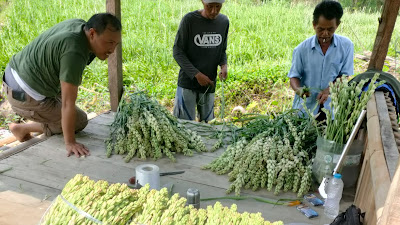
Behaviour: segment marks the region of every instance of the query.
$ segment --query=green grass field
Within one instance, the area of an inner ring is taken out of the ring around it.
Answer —
[[[224,86],[227,112],[235,106],[240,105],[252,112],[260,113],[281,111],[290,107],[293,94],[289,88],[286,75],[290,68],[292,51],[300,42],[314,34],[311,23],[314,4],[292,4],[287,1],[270,0],[258,5],[253,0],[227,0],[221,12],[229,17],[231,23],[228,44],[229,77]],[[126,90],[146,89],[168,107],[172,105],[179,68],[172,55],[173,42],[182,16],[188,12],[202,7],[201,0],[122,0],[123,48],[123,74]],[[65,19],[76,18],[88,19],[91,15],[105,10],[105,1],[99,0],[7,0],[8,6],[1,12],[0,51],[0,66],[3,70],[11,57],[42,32],[53,25]],[[356,10],[351,12],[346,9],[337,33],[349,37],[354,43],[356,53],[371,51],[375,38],[380,13],[369,10]],[[99,112],[109,109],[107,70],[107,63],[96,60],[85,70],[83,86],[80,90],[78,104],[85,110]],[[400,36],[400,32],[394,32],[388,55],[394,56],[395,40]],[[220,103],[221,88],[217,92],[216,108],[217,114]],[[355,67],[358,74],[364,69],[359,62]],[[400,31],[398,23],[394,31]]]

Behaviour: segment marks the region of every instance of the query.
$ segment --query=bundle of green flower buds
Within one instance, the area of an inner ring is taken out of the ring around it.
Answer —
[[[170,197],[166,188],[159,190],[149,190],[149,184],[139,189],[131,189],[124,184],[119,183],[108,185],[108,182],[102,180],[95,182],[87,177],[78,174],[67,183],[61,194],[55,201],[44,217],[40,224],[62,225],[101,224],[105,225],[116,224],[127,224],[134,225],[143,224],[150,225],[155,224],[164,225],[173,224],[213,225],[217,224],[270,225],[283,225],[282,221],[271,223],[263,219],[260,213],[237,213],[237,206],[233,204],[230,208],[224,207],[218,202],[213,206],[208,206],[207,209],[196,209],[191,206],[186,206],[186,198],[181,198],[177,193]]]
[[[299,197],[308,191],[311,185],[311,178],[312,158],[315,151],[316,131],[308,118],[299,118],[291,114],[285,114],[275,118],[284,120],[275,124],[276,128],[271,131],[271,126],[265,128],[263,132],[250,139],[245,137],[253,137],[249,132],[240,140],[229,146],[223,154],[208,165],[203,168],[210,169],[218,174],[224,174],[229,172],[230,181],[233,181],[227,191],[229,193],[234,190],[236,195],[240,195],[241,188],[251,188],[255,190],[266,187],[270,192],[275,185],[275,194],[279,194],[280,190],[297,192]],[[254,124],[261,123],[256,121],[248,125],[254,130]],[[310,139],[314,143],[311,147],[303,144],[309,143]],[[284,132],[277,131],[285,126]]]
[[[384,83],[384,81],[376,82],[380,73],[376,73],[373,78],[372,78],[367,91],[362,91],[362,89],[368,80],[368,79],[361,80],[358,84],[355,82],[349,83],[346,77],[341,78],[334,83],[330,82],[330,91],[331,101],[330,105],[333,111],[334,120],[326,120],[325,139],[333,141],[336,143],[341,144],[346,143],[357,120],[361,112],[366,106],[369,100],[374,93],[376,88]],[[326,114],[328,118],[332,118],[332,113],[326,109],[322,109]]]
[[[156,160],[160,158],[165,154],[173,161],[175,161],[174,153],[182,153],[185,155],[193,155],[193,150],[200,151],[207,151],[206,147],[204,143],[196,132],[186,129],[183,125],[179,124],[177,120],[166,108],[162,106],[154,99],[149,97],[143,92],[129,93],[120,103],[115,119],[111,127],[111,131],[110,138],[106,140],[107,148],[107,156],[110,157],[113,152],[117,154],[126,154],[125,161],[129,162],[132,158],[136,156],[142,159],[150,157]]]

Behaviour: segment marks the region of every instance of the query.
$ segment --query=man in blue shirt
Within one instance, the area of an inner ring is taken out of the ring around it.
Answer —
[[[316,6],[313,15],[313,25],[316,35],[307,39],[297,46],[293,51],[292,66],[288,75],[290,79],[290,85],[296,94],[293,104],[293,108],[303,110],[303,97],[306,96],[306,108],[313,110],[314,115],[320,112],[322,107],[330,110],[329,82],[333,82],[339,77],[343,75],[353,75],[353,56],[354,48],[351,40],[343,36],[334,34],[341,21],[340,20],[343,14],[343,10],[339,2],[333,1],[323,1]]]

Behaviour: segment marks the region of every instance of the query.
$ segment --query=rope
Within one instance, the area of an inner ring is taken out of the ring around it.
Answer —
[[[61,195],[59,195],[62,200],[70,207],[80,214],[81,215],[82,215],[86,218],[98,224],[102,224],[102,222],[98,220],[89,214],[82,210],[81,210],[74,205],[68,201]]]

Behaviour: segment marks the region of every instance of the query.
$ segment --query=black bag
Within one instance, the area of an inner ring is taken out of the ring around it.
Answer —
[[[361,214],[361,210],[354,205],[351,205],[346,211],[338,215],[330,225],[361,225],[363,224],[361,220],[365,217],[365,212]]]

